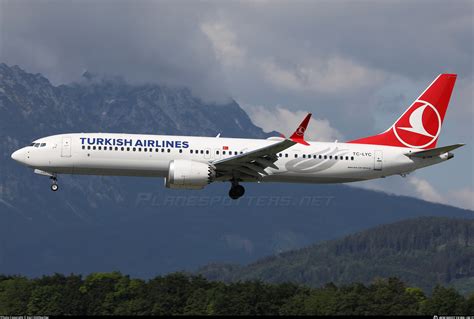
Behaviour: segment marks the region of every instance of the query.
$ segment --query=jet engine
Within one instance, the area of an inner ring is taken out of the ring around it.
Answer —
[[[169,163],[168,175],[165,179],[165,187],[173,189],[201,189],[214,180],[216,175],[214,168],[210,164],[195,161],[185,160],[174,160]]]

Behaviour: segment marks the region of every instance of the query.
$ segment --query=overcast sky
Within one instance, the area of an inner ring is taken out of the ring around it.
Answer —
[[[455,160],[422,170],[405,179],[397,176],[378,181],[353,184],[474,209],[473,153],[474,119],[473,105],[474,1],[264,1],[75,1],[0,1],[0,62],[19,65],[29,72],[41,72],[55,84],[68,83],[79,79],[84,70],[107,75],[120,75],[135,83],[151,82],[190,87],[198,95],[207,100],[222,101],[232,97],[247,111],[255,123],[267,130],[278,129],[288,134],[307,111],[313,112],[315,117],[309,134],[316,140],[345,140],[374,134],[386,129],[440,72],[458,73],[458,79],[439,141],[440,146],[462,142],[469,144],[456,152]]]

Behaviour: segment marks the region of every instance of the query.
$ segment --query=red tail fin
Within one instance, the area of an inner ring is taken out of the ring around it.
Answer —
[[[423,149],[435,148],[440,133],[442,124],[456,79],[457,74],[440,74],[433,82],[412,104],[392,126],[386,131],[380,134],[351,141],[348,143],[372,144],[414,148]]]

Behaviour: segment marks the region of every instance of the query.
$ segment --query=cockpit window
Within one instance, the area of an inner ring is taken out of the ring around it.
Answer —
[[[39,147],[40,145],[40,143],[35,143],[34,147]]]
[[[45,147],[46,145],[46,143],[41,143],[40,147]]]
[[[34,146],[35,144],[36,143],[32,143],[28,146]]]

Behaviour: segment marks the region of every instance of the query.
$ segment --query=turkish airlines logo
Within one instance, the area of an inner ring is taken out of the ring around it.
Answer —
[[[305,127],[301,126],[297,129],[296,134],[296,135],[300,136],[304,136],[305,131]]]
[[[428,146],[434,142],[439,136],[441,128],[441,120],[440,115],[436,108],[431,104],[422,100],[417,100],[407,112],[397,121],[393,127],[394,133],[399,141],[407,147],[416,148],[423,148]]]

